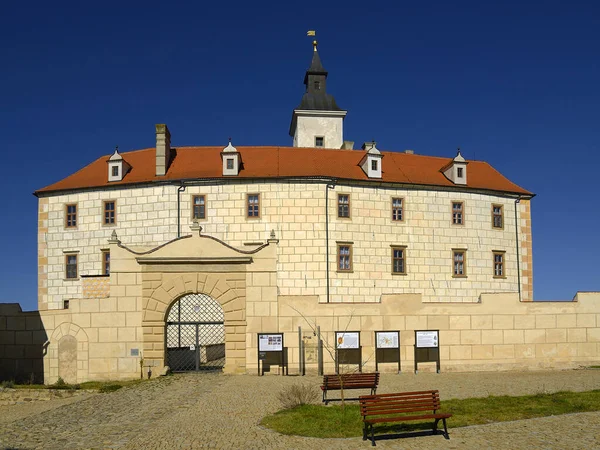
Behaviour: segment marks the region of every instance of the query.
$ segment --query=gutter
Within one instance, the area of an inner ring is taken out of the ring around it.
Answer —
[[[338,180],[330,179],[330,181],[326,183],[325,196],[325,217],[326,239],[326,303],[330,303],[330,276],[329,253],[329,230],[328,207],[328,189],[335,189],[336,184]]]
[[[519,302],[522,302],[521,282],[520,265],[519,242],[518,222],[518,218],[517,205],[520,203],[521,197],[515,198],[515,206],[514,210],[515,218],[515,224],[516,246],[517,270],[518,292]]]
[[[181,219],[180,215],[181,207],[181,198],[180,196],[181,192],[185,191],[186,187],[184,182],[182,180],[181,183],[177,190],[177,238],[181,238],[181,224],[180,226]]]

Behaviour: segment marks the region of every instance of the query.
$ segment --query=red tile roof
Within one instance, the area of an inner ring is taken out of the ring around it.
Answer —
[[[266,147],[236,147],[241,155],[243,165],[237,179],[305,177],[330,177],[338,179],[397,183],[449,187],[456,186],[440,172],[453,159],[394,152],[382,152],[382,179],[369,179],[359,165],[365,151],[283,147]],[[107,159],[112,155],[105,155],[73,174],[58,182],[38,190],[36,195],[58,191],[63,191],[156,182],[206,178],[213,179],[233,178],[222,176],[221,147],[175,147],[172,161],[165,176],[155,176],[155,149],[151,148],[123,153],[123,158],[132,167],[122,181],[108,183]],[[468,188],[503,192],[529,196],[533,194],[508,180],[486,162],[468,161],[467,172]]]

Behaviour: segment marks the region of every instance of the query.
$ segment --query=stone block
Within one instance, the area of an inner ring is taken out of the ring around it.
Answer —
[[[556,324],[557,328],[573,328],[577,327],[576,314],[560,314],[562,315],[557,315],[557,320]]]
[[[440,330],[439,336],[440,342],[440,346],[459,345],[461,344],[461,330]],[[414,344],[414,333],[410,333],[412,337],[412,344]],[[407,333],[401,333],[402,336]]]
[[[423,330],[427,329],[428,320],[428,316],[405,316],[406,330]]]
[[[594,314],[577,314],[577,327],[580,328],[592,328],[596,327],[596,318]]]
[[[449,328],[453,330],[466,330],[471,329],[471,316],[467,315],[462,316],[460,315],[454,315],[449,317]]]
[[[550,314],[546,314],[548,315],[537,315],[536,318],[536,328],[541,329],[551,329],[556,328],[556,315]]]
[[[471,325],[473,329],[478,330],[485,330],[493,328],[493,316],[489,315],[471,315]]]
[[[530,329],[535,328],[535,317],[532,315],[515,315],[514,318],[514,328],[517,329]]]
[[[545,343],[546,341],[546,330],[540,329],[533,329],[531,330],[525,330],[525,343],[531,343],[536,344]]]
[[[504,344],[503,330],[482,330],[481,343],[484,344],[492,345],[497,344]]]
[[[498,329],[505,330],[514,329],[514,315],[493,315],[493,328]]]
[[[515,358],[519,359],[522,358],[526,358],[528,359],[535,358],[536,354],[536,349],[535,344],[518,344],[514,346],[515,350]]]
[[[427,317],[427,324],[426,329],[433,330],[446,330],[450,328],[449,323],[449,317],[442,315],[431,315]]]
[[[505,330],[503,331],[504,335],[504,344],[524,344],[524,334],[523,330]]]
[[[471,345],[472,359],[474,360],[489,360],[493,359],[493,345]]]
[[[557,358],[558,354],[557,344],[553,343],[546,343],[544,344],[536,344],[536,358]]]
[[[559,357],[564,358],[572,358],[577,356],[577,346],[571,343],[558,343],[557,346],[557,352]]]
[[[31,331],[16,331],[15,334],[15,343],[18,345],[31,345],[33,344],[32,333]]]
[[[481,336],[482,332],[479,330],[463,330],[459,332],[461,336],[460,340],[462,345],[481,344]]]
[[[546,343],[558,343],[567,342],[567,330],[565,329],[549,329],[547,330],[546,331]]]
[[[464,345],[456,346],[453,345],[449,347],[450,351],[449,355],[451,360],[471,360],[472,356],[471,346],[466,346]]]
[[[587,342],[600,342],[600,328],[587,328]]]
[[[587,340],[587,329],[571,328],[567,330],[567,340],[569,343],[580,342],[586,342]]]
[[[495,345],[493,346],[494,350],[494,358],[497,359],[513,359],[515,356],[515,346],[513,345]]]

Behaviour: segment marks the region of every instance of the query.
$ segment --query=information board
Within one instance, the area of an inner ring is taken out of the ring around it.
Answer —
[[[396,330],[392,332],[376,332],[376,344],[377,348],[399,348],[398,335],[399,334]]]
[[[416,348],[437,348],[439,345],[438,331],[416,331]]]
[[[359,332],[336,332],[336,349],[359,349],[360,343]]]
[[[278,333],[276,334],[259,334],[259,351],[262,352],[279,351],[283,351],[283,333]]]

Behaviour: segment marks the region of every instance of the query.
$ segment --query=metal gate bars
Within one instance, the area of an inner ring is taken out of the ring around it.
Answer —
[[[225,340],[224,317],[223,309],[219,303],[205,294],[188,294],[173,303],[167,315],[165,339],[166,339],[166,363],[173,372],[196,371],[208,371],[221,370],[225,363]]]

